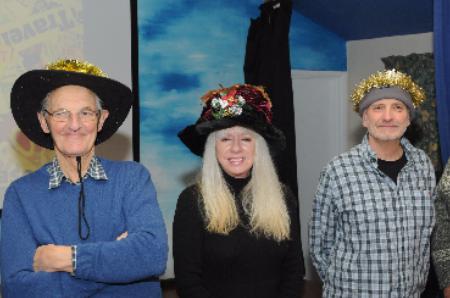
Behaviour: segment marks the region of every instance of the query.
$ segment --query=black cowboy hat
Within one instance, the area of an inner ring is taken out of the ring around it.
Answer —
[[[60,60],[47,66],[47,69],[29,71],[20,76],[15,82],[11,91],[11,100],[10,104],[13,116],[17,124],[22,131],[30,140],[39,145],[49,149],[53,149],[53,142],[50,134],[44,133],[41,128],[37,116],[37,112],[41,111],[41,103],[48,93],[60,87],[68,85],[75,85],[82,86],[89,89],[97,95],[103,102],[103,108],[109,111],[109,115],[104,124],[102,130],[98,133],[95,145],[102,143],[113,135],[121,125],[127,116],[131,107],[133,101],[133,97],[130,88],[117,81],[107,78],[101,69],[89,63],[76,60],[65,59],[67,60]]]
[[[227,88],[223,88],[210,91],[203,96],[204,107],[200,116],[196,123],[188,126],[178,133],[178,136],[185,145],[189,148],[191,152],[199,156],[203,156],[204,147],[208,136],[211,132],[236,126],[242,126],[251,129],[264,137],[272,153],[276,154],[285,148],[285,137],[282,131],[275,127],[272,123],[272,114],[271,109],[272,105],[269,96],[261,86],[255,86],[248,84],[237,84]]]

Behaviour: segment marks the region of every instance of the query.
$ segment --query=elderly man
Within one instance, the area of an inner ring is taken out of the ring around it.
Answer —
[[[161,291],[157,277],[165,271],[167,253],[167,236],[153,185],[148,171],[138,163],[111,161],[95,156],[95,145],[104,142],[117,130],[127,116],[132,103],[132,94],[129,88],[118,82],[107,78],[99,68],[91,64],[75,60],[60,60],[50,65],[44,70],[35,70],[27,72],[17,79],[11,91],[11,109],[18,126],[36,144],[55,150],[55,159],[38,170],[13,182],[6,191],[4,203],[1,236],[1,270],[3,297],[161,297]]]
[[[312,219],[310,223],[310,245],[313,262],[323,282],[323,297],[419,297],[425,286],[429,268],[430,237],[434,222],[434,211],[433,207],[435,179],[433,166],[425,153],[421,150],[416,148],[403,136],[417,107],[425,97],[422,89],[413,82],[409,76],[395,70],[389,70],[375,73],[358,85],[351,95],[355,110],[362,116],[362,125],[367,129],[367,133],[360,144],[331,160],[322,172],[314,203]]]

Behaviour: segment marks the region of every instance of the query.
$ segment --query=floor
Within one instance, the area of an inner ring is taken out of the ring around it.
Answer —
[[[321,298],[321,287],[320,282],[312,281],[305,281],[304,287],[302,292],[299,296],[299,298]],[[435,277],[432,271],[431,277],[429,281],[426,289],[424,293],[422,293],[421,298],[442,298],[438,287],[436,284]],[[162,281],[163,294],[163,298],[178,298],[172,279],[171,281]]]
[[[303,289],[303,291],[299,297],[300,298],[320,298],[321,296],[321,289],[320,284],[319,282],[305,281],[305,285]],[[164,281],[162,282],[163,292],[163,298],[178,298],[173,282],[174,281]]]

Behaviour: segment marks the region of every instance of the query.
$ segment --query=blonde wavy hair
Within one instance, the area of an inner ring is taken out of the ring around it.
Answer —
[[[283,190],[274,166],[266,141],[259,134],[249,129],[255,140],[255,153],[251,176],[251,179],[242,192],[243,209],[248,216],[252,233],[276,240],[278,242],[289,239],[290,231],[290,218],[284,197]],[[236,228],[240,221],[235,200],[223,176],[222,171],[216,156],[216,141],[221,131],[215,131],[208,136],[203,156],[203,164],[198,184],[201,192],[205,217],[208,231],[227,235],[231,231]]]

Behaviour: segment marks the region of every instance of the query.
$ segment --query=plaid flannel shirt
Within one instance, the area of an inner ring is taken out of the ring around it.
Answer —
[[[49,183],[49,189],[58,188],[63,180],[64,178],[68,183],[72,183],[69,178],[66,178],[60,166],[59,162],[55,156],[49,165],[46,171],[50,174]],[[83,178],[84,179],[89,176],[96,180],[108,180],[107,176],[99,160],[96,156],[93,156],[88,167],[87,172]]]
[[[312,219],[310,223],[310,250],[313,262],[323,282],[323,297],[419,297],[425,286],[429,269],[430,237],[435,220],[433,207],[435,182],[434,169],[427,155],[421,150],[413,147],[404,137],[401,141],[408,162],[398,174],[397,183],[378,169],[376,154],[371,150],[366,134],[361,144],[334,158],[322,171],[314,202]]]

